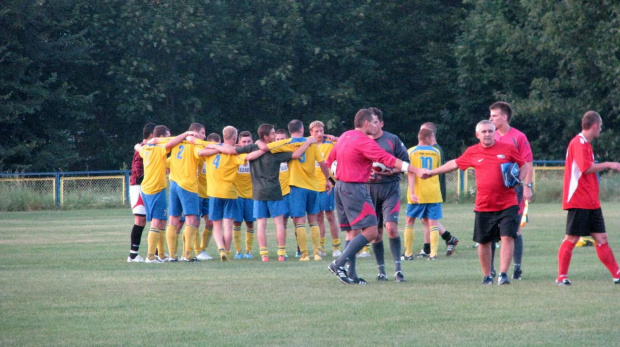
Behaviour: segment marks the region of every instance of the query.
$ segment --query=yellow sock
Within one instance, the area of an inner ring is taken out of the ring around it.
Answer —
[[[154,260],[155,258],[155,252],[158,244],[159,238],[160,237],[159,230],[153,227],[150,227],[148,237],[147,254],[147,258],[150,260]]]
[[[198,231],[196,227],[192,226],[193,225],[186,224],[184,230],[184,252],[183,256],[187,259],[191,259],[192,257],[192,251],[194,251],[194,246],[196,238],[197,232]]]
[[[313,253],[314,255],[318,255],[320,248],[320,229],[317,223],[311,223],[309,224],[310,228],[310,231],[311,239],[313,247]]]
[[[156,246],[158,255],[162,260],[167,258],[165,251],[167,239],[166,238],[166,230],[164,229],[157,229],[159,232],[159,237]]]
[[[412,225],[406,225],[404,231],[405,254],[407,256],[412,256],[413,254],[414,232],[414,226]]]
[[[280,245],[278,246],[277,255],[280,256],[285,256],[286,254],[286,249],[285,245]]]
[[[367,245],[369,244],[365,245],[361,251],[358,253],[370,253],[369,250],[369,245]]]
[[[301,224],[295,226],[296,229],[297,239],[298,244],[303,257],[307,256],[308,254],[307,241],[307,237],[305,225]]]
[[[194,249],[198,255],[202,250],[203,252],[203,249],[201,249],[201,231],[200,233],[197,227],[196,229],[196,234],[194,238],[194,244],[193,242],[194,248]]]
[[[324,248],[325,244],[325,240],[326,241],[325,237],[321,237],[320,240],[320,250],[323,251],[324,251],[325,247]]]
[[[261,257],[266,256],[270,255],[269,254],[268,249],[267,247],[260,247],[259,249],[260,255]]]
[[[177,241],[178,239],[177,228],[172,225],[168,225],[166,229],[166,237],[168,245],[169,255],[172,259],[176,259],[177,257]]]
[[[430,229],[430,247],[431,251],[430,252],[430,256],[433,257],[437,256],[438,245],[439,241],[439,231],[437,226],[431,226]]]
[[[202,235],[201,246],[201,248],[202,250],[206,250],[208,246],[212,233],[212,228],[210,228],[204,227]]]
[[[340,246],[341,242],[339,238],[337,239],[333,239],[332,242],[332,246],[334,251],[339,250],[340,250]]]
[[[254,239],[254,229],[252,228],[248,228],[246,232],[246,241],[245,239],[246,245],[246,253],[250,253],[252,250],[253,243]]]
[[[218,249],[218,253],[219,251],[221,261],[224,262],[229,260],[229,254],[226,254],[229,252],[226,252],[224,248],[222,248]]]
[[[237,253],[241,253],[241,226],[233,226],[233,241],[235,249]]]

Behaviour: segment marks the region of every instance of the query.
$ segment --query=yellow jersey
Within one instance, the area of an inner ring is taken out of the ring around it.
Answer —
[[[235,182],[239,166],[245,163],[246,154],[232,155],[219,153],[206,158],[207,192],[210,198],[211,197],[227,199],[237,199],[238,194]]]
[[[415,175],[414,193],[418,198],[418,204],[437,203],[443,202],[438,175],[432,177],[427,179],[422,179]],[[408,150],[410,164],[416,167],[432,170],[440,166],[442,158],[440,152],[435,148],[431,146],[414,146]],[[408,204],[413,204],[410,197],[410,191],[408,188],[407,195]]]
[[[280,166],[279,179],[283,196],[284,196],[290,193],[290,184],[289,186],[290,173],[288,169],[288,162],[282,162]]]
[[[293,159],[288,162],[288,168],[290,172],[290,176],[289,185],[315,191],[319,191],[317,178],[315,172],[315,162],[321,162],[325,160],[317,145],[313,144],[307,148],[304,154],[297,159]],[[300,137],[302,138],[294,138],[286,139],[268,144],[269,149],[272,153],[285,152],[293,152],[303,145],[307,138]]]
[[[318,192],[325,192],[326,179],[324,175],[318,162],[315,162],[315,174],[317,179],[318,185]],[[323,156],[323,158],[327,158],[335,144],[335,143],[325,140],[323,142],[318,144],[319,150]]]
[[[238,169],[235,183],[237,190],[238,196],[242,198],[248,199],[252,199],[252,184],[250,170],[250,163],[246,160],[243,164],[238,167]]]
[[[166,174],[166,157],[169,151],[163,145],[155,144],[146,145],[141,148],[139,154],[143,158],[144,174],[144,178],[141,184],[141,189],[145,194],[152,195],[160,192],[167,187]]]

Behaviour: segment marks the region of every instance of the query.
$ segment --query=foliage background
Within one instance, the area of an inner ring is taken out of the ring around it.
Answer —
[[[529,135],[536,159],[561,159],[570,138],[580,130],[580,118],[587,109],[600,111],[606,128],[597,144],[598,160],[618,158],[620,99],[620,3],[613,1],[538,0],[504,1],[413,1],[237,0],[122,1],[114,0],[19,1],[6,0],[0,11],[0,171],[32,171],[122,169],[130,164],[133,143],[140,141],[142,127],[148,120],[167,125],[175,132],[181,132],[194,120],[205,124],[209,133],[229,124],[252,132],[263,121],[283,128],[294,117],[306,122],[321,119],[335,135],[352,126],[352,117],[360,107],[379,106],[387,116],[385,129],[399,135],[408,147],[415,144],[418,126],[427,120],[439,124],[439,139],[450,159],[474,142],[473,125],[488,116],[488,105],[497,100],[507,100],[517,112],[512,124]]]

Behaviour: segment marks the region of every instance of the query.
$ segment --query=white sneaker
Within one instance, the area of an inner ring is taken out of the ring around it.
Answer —
[[[157,257],[152,260],[146,259],[145,258],[145,263],[163,263],[163,261],[159,260]]]
[[[139,263],[146,261],[139,255],[138,255],[133,259],[132,260],[129,256],[127,259],[127,262],[130,263],[134,262]]]
[[[342,252],[339,250],[334,250],[333,253],[333,258],[337,258],[341,256]]]
[[[213,259],[206,251],[202,251],[201,253],[196,256],[197,259],[201,261],[207,260],[211,260]]]
[[[318,255],[322,257],[325,257],[326,256],[326,252],[319,250]]]
[[[357,258],[364,258],[371,257],[370,253],[368,252],[362,252],[356,255]]]

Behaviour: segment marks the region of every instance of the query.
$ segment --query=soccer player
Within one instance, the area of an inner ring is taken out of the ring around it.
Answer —
[[[144,169],[143,160],[138,151],[134,149],[134,153],[132,161],[130,180],[130,202],[132,207],[132,211],[134,215],[134,224],[131,231],[130,242],[130,251],[126,262],[144,262],[144,259],[138,254],[141,241],[142,234],[146,224],[146,210],[140,194],[140,185],[144,177]],[[144,145],[153,137],[153,131],[156,125],[153,123],[147,123],[143,128],[143,141],[139,144]]]
[[[198,154],[199,148],[191,141],[184,141],[171,149],[169,209],[170,219],[166,232],[170,261],[177,259],[177,246],[181,215],[185,215],[184,239],[182,261],[190,261],[195,260],[191,253],[194,251],[195,240],[198,234],[198,225],[199,203],[197,174],[198,162],[200,158]],[[199,139],[205,139],[205,126],[199,123],[194,123],[190,125],[189,131],[194,132]]]
[[[299,261],[309,261],[306,229],[305,225],[306,215],[309,223],[313,248],[313,259],[317,261],[322,259],[319,254],[320,238],[320,232],[317,220],[317,215],[319,211],[318,189],[318,181],[315,174],[315,162],[318,162],[324,175],[328,178],[329,174],[323,156],[316,145],[311,145],[300,158],[289,161],[290,179],[290,185],[289,212],[294,221],[298,242],[302,255]],[[298,120],[293,120],[288,123],[288,128],[291,135],[291,139],[271,143],[267,145],[269,150],[273,153],[295,150],[300,147],[307,139],[303,137],[304,133],[304,127],[302,122]],[[333,185],[327,179],[325,186],[327,191],[331,191]]]
[[[332,239],[332,255],[335,259],[341,254],[340,247],[340,238],[335,215],[335,200],[333,190],[328,192],[325,188],[326,178],[323,173],[322,169],[317,162],[315,168],[315,174],[318,180],[319,198],[319,211],[317,218],[320,231],[320,245],[319,256],[326,256],[324,245],[325,245],[325,216],[328,222]],[[324,158],[328,156],[334,146],[334,142],[328,140],[324,135],[324,123],[318,120],[312,122],[309,127],[310,133],[317,141],[318,147]]]
[[[138,146],[139,154],[143,158],[144,166],[144,179],[141,185],[141,194],[146,210],[146,220],[151,222],[148,239],[148,251],[145,263],[159,263],[163,262],[155,257],[155,252],[158,246],[160,238],[165,234],[166,223],[167,219],[166,188],[167,184],[166,179],[166,157],[171,150],[175,146],[188,136],[196,134],[189,131],[179,135],[164,144],[157,144],[154,140],[164,137],[169,137],[170,133],[167,127],[160,125],[154,128],[153,134],[154,138],[149,141],[145,146]],[[162,255],[163,250],[160,249],[160,258]]]
[[[283,216],[283,221],[285,232],[286,232],[288,223],[288,219],[290,216],[290,212],[288,208],[289,204],[290,186],[289,182],[290,180],[290,174],[287,162],[282,162],[280,165],[279,179],[283,197],[287,207],[287,210]],[[279,129],[275,131],[275,142],[281,141],[289,138],[287,130],[283,129]],[[300,259],[301,253],[298,244],[296,240],[297,248],[295,257]],[[297,238],[296,232],[295,237]]]
[[[327,159],[327,165],[331,166],[334,161],[338,161],[336,176],[336,203],[339,222],[342,231],[361,230],[360,234],[355,237],[344,250],[340,257],[332,262],[328,267],[331,272],[337,276],[340,281],[346,284],[366,284],[358,277],[350,279],[344,266],[347,261],[354,260],[356,255],[365,245],[379,237],[377,227],[378,221],[372,201],[365,184],[372,171],[372,162],[379,162],[388,167],[394,167],[404,172],[423,173],[419,169],[409,165],[386,152],[372,139],[367,135],[376,135],[380,129],[378,117],[367,109],[361,109],[356,113],[354,121],[355,129],[347,131],[341,136]]]
[[[209,216],[213,224],[213,238],[217,245],[221,261],[224,262],[230,260],[230,249],[232,238],[232,232],[234,219],[236,215],[237,197],[238,197],[237,190],[234,184],[239,166],[245,162],[246,155],[231,155],[221,153],[210,145],[199,152],[200,155],[207,157],[207,187],[209,198]],[[219,145],[233,147],[237,141],[237,129],[231,126],[226,126],[223,130],[223,137],[224,143]]]
[[[454,252],[455,248],[459,241],[456,237],[451,235],[449,231],[445,229],[439,220],[436,221],[439,234],[446,244],[446,256],[450,256]],[[424,226],[424,235],[425,241],[422,251],[415,257],[422,258],[429,257],[431,248],[437,248],[437,243],[433,244],[430,242],[438,242],[436,238],[430,239],[430,227],[427,219],[421,219]],[[414,234],[414,230],[413,225],[409,226],[406,225],[404,234],[406,251],[403,255],[403,260],[413,260],[414,258],[413,252]],[[439,152],[441,159],[440,165],[443,165],[445,158],[443,150],[436,140],[436,136],[437,128],[435,124],[431,122],[422,123],[420,130],[425,129],[430,130],[432,133],[430,140],[432,146]],[[442,202],[446,202],[446,188],[445,175],[441,174],[439,177],[439,182],[442,198]]]
[[[440,188],[439,176],[437,176],[424,180],[412,174],[408,174],[408,202],[407,209],[406,228],[413,230],[414,225],[416,218],[427,221],[425,224],[429,226],[429,233],[425,233],[425,246],[430,245],[428,259],[437,259],[437,250],[439,235],[438,225],[437,221],[443,217],[441,205],[442,199]],[[411,164],[423,168],[431,170],[439,167],[442,160],[440,152],[432,146],[433,131],[426,129],[421,129],[418,134],[418,145],[411,148],[408,150]]]
[[[620,162],[611,162],[595,163],[591,142],[599,137],[603,123],[599,114],[594,111],[587,111],[582,119],[582,131],[572,139],[568,146],[564,174],[563,197],[563,209],[568,211],[567,216],[566,236],[558,251],[558,275],[555,282],[559,285],[566,286],[573,284],[567,277],[573,249],[581,236],[592,236],[596,244],[596,251],[600,260],[610,272],[615,284],[620,284],[620,270],[611,249],[608,244],[608,240],[599,198],[599,191],[598,172],[609,169],[620,171]]]
[[[198,167],[198,183],[199,207],[200,217],[205,220],[205,225],[200,236],[196,238],[195,248],[198,255],[196,256],[197,260],[211,260],[213,259],[206,250],[213,231],[213,223],[209,218],[209,199],[207,185],[206,168],[207,170],[206,157],[200,156]],[[206,141],[209,142],[218,144],[222,141],[218,133],[212,133],[207,136]],[[198,224],[197,228],[199,229],[200,225],[200,219],[198,219]]]
[[[505,102],[498,101],[494,103],[489,107],[490,113],[490,121],[496,126],[495,141],[509,144],[515,146],[523,158],[528,164],[529,169],[524,180],[531,182],[533,174],[533,156],[530,144],[525,134],[515,128],[510,126],[513,112],[511,106]],[[521,280],[522,276],[522,269],[521,264],[523,252],[523,240],[519,223],[517,234],[514,244],[514,265],[512,279]],[[518,185],[514,188],[517,195],[519,206],[519,212],[518,221],[520,222],[526,201],[530,200],[533,192],[531,184],[528,186]],[[495,247],[491,247],[493,255],[495,252]]]
[[[273,218],[276,229],[276,237],[278,245],[278,262],[286,261],[286,231],[284,225],[284,215],[288,210],[288,205],[283,199],[279,179],[281,163],[289,161],[300,157],[310,145],[317,142],[309,138],[303,145],[293,152],[282,152],[274,154],[268,151],[264,152],[259,150],[259,146],[255,144],[248,144],[242,147],[231,148],[221,147],[217,149],[230,154],[249,153],[253,195],[254,197],[253,214],[257,221],[257,232],[261,258],[263,262],[269,262],[269,252],[267,247],[266,230],[267,218]],[[274,142],[275,137],[275,131],[273,126],[269,124],[261,124],[258,129],[258,138],[266,144]],[[258,153],[259,157],[253,158]]]
[[[253,209],[252,182],[249,163],[246,159],[245,163],[239,166],[235,182],[238,194],[235,220],[233,226],[233,242],[236,250],[235,259],[252,258],[251,252],[254,236],[254,224]],[[240,131],[238,138],[238,146],[242,147],[253,143],[252,134],[248,131]],[[242,253],[241,238],[241,227],[244,220],[246,224],[245,243],[245,253]]]
[[[493,278],[491,274],[491,243],[501,238],[502,244],[500,258],[500,275],[498,279],[498,285],[510,284],[507,273],[512,258],[514,243],[519,223],[517,219],[518,215],[518,204],[516,194],[512,188],[507,188],[504,184],[500,167],[502,163],[516,162],[520,169],[520,181],[524,179],[528,169],[528,165],[514,146],[496,142],[494,139],[495,127],[491,121],[483,120],[476,125],[476,133],[479,143],[468,148],[459,158],[452,160],[422,176],[427,177],[460,169],[464,170],[470,167],[475,169],[477,191],[474,210],[475,212],[474,241],[479,243],[478,254],[483,274],[483,285],[493,284]]]
[[[365,185],[371,197],[378,220],[378,229],[379,237],[371,243],[379,271],[377,281],[388,281],[385,268],[383,235],[384,225],[388,235],[389,245],[395,267],[394,278],[396,282],[405,282],[405,278],[402,272],[401,263],[401,239],[398,230],[398,225],[401,197],[400,182],[402,175],[400,171],[389,168],[384,172],[373,172]],[[377,133],[369,136],[386,152],[405,162],[409,161],[406,148],[402,141],[395,135],[383,130],[384,122],[383,113],[379,108],[372,107],[368,109],[375,114],[379,121],[379,129]]]

